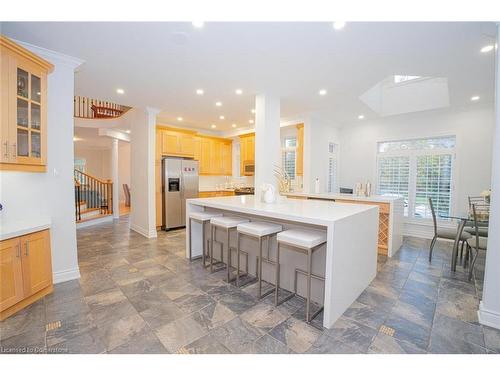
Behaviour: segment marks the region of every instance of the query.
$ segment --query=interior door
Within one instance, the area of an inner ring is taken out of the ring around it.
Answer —
[[[25,297],[30,296],[52,284],[52,276],[49,231],[42,231],[23,236],[21,239],[22,263]]]
[[[23,279],[20,242],[19,238],[7,240],[0,242],[0,312],[14,305],[24,298]]]

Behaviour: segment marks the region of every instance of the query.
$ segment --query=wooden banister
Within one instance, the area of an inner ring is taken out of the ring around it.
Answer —
[[[98,209],[101,214],[112,214],[113,200],[113,184],[111,180],[103,180],[76,169],[74,169],[75,191],[75,213],[77,222],[81,220],[81,212],[80,208],[81,202],[85,202],[88,210],[93,208]]]
[[[98,118],[102,119],[111,118],[115,118],[119,117],[123,114],[130,109],[130,107],[114,103],[90,98],[79,96],[74,96],[74,117],[81,118]]]

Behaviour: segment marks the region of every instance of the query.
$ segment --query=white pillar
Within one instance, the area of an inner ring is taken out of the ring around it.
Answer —
[[[280,100],[277,96],[266,94],[260,94],[256,96],[255,115],[255,174],[254,178],[255,190],[255,198],[260,200],[260,186],[264,183],[268,183],[274,185],[278,194],[278,185],[277,180],[274,174],[274,169],[281,165],[280,159],[281,155],[280,146]]]
[[[133,108],[131,113],[127,120],[131,130],[131,203],[130,226],[131,229],[149,238],[153,238],[157,236],[156,230],[155,205],[155,158],[155,139],[156,117],[160,110],[152,108]]]
[[[113,214],[113,219],[119,219],[120,214],[119,213],[119,188],[120,190],[119,181],[119,159],[118,150],[119,142],[117,138],[112,139],[111,161],[111,165],[113,188],[113,208],[112,206]]]
[[[496,86],[495,95],[496,123],[494,139],[492,170],[492,189],[490,213],[489,234],[487,245],[484,286],[482,299],[478,314],[480,323],[500,329],[500,224],[500,109],[500,68],[499,64],[500,58],[500,51],[496,50]],[[497,39],[500,32],[500,25],[497,25]]]

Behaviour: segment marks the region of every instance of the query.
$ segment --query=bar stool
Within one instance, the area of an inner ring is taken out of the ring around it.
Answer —
[[[262,265],[263,261],[276,266],[276,263],[270,259],[270,243],[271,237],[282,231],[282,226],[276,224],[264,222],[250,222],[237,225],[237,267],[236,286],[240,286],[239,280],[240,276],[240,237],[244,235],[257,238],[259,243],[259,255],[257,258],[258,269],[256,273],[259,285],[258,292],[258,299],[262,298],[273,292],[273,290],[271,290],[262,295]],[[267,242],[267,256],[265,259],[262,254],[262,242],[265,238]]]
[[[298,273],[306,275],[307,279],[306,306],[306,320],[308,323],[323,310],[323,306],[310,317],[311,278],[315,278],[324,282],[326,278],[312,274],[312,254],[326,242],[326,233],[322,231],[314,230],[290,229],[277,234],[277,241],[278,241],[276,262],[277,264],[275,295],[275,304],[276,306],[288,300],[297,294],[297,283]],[[296,268],[294,272],[294,293],[280,301],[279,300],[280,266],[279,262],[280,258],[280,249],[281,245],[287,245],[290,249],[307,255],[307,271]]]
[[[218,228],[226,231],[228,251],[227,252],[227,282],[232,282],[230,275],[231,271],[231,257],[230,234],[231,230],[235,230],[238,225],[239,224],[248,222],[250,220],[242,218],[231,216],[223,216],[210,219],[211,227],[211,238],[210,261],[210,272],[213,272],[213,246],[214,242],[219,243],[221,250],[221,261],[223,262],[224,256],[223,242],[216,241],[216,229]],[[246,253],[246,264],[248,270],[248,254]]]
[[[210,247],[210,239],[205,239],[205,225],[210,222],[211,218],[222,216],[222,213],[198,212],[191,212],[189,216],[190,223],[189,240],[190,245],[189,250],[189,260],[192,261],[192,234],[191,225],[192,221],[199,222],[202,226],[202,263],[204,267],[207,267],[206,262],[206,257],[207,253],[209,253],[206,249]],[[207,245],[207,248],[204,246]]]

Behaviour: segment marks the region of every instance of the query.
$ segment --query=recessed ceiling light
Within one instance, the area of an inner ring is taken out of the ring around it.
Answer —
[[[252,109],[251,112],[253,114],[255,114],[255,109]]]
[[[233,123],[232,126],[232,128],[236,128],[237,126],[238,125]]]
[[[222,102],[218,101],[214,104],[219,107],[222,106]]]
[[[361,120],[364,119],[365,116],[363,115],[359,115],[358,118],[359,119]]]
[[[202,89],[197,89],[196,92],[197,95],[203,95],[204,94],[204,90]]]
[[[213,123],[211,126],[212,129],[215,129],[216,127],[215,123],[214,125]]]
[[[472,101],[477,101],[481,98],[478,96],[473,96],[469,99]]]
[[[235,92],[237,95],[240,95],[244,92],[240,89],[236,89]]]
[[[483,47],[482,47],[480,51],[483,53],[486,53],[492,51],[494,49],[494,45],[487,45]]]
[[[198,28],[202,28],[204,26],[204,22],[200,21],[196,21],[192,22],[193,27]]]
[[[131,132],[131,130],[128,130],[128,129],[124,131],[128,134],[132,133]]]
[[[118,88],[117,90],[116,88],[116,93],[120,94],[124,94],[124,90],[120,88]]]
[[[252,120],[249,120],[249,123],[252,124],[254,123],[254,120],[250,119]]]
[[[319,95],[323,96],[327,94],[327,90],[326,89],[322,89],[320,90],[319,91]]]
[[[181,117],[177,117],[177,121],[183,121],[183,118]]]
[[[219,117],[220,120],[224,120],[225,118],[226,117],[222,115],[220,116]]]
[[[333,23],[333,28],[336,30],[340,30],[344,28],[346,24],[346,22],[340,22],[338,21]]]

